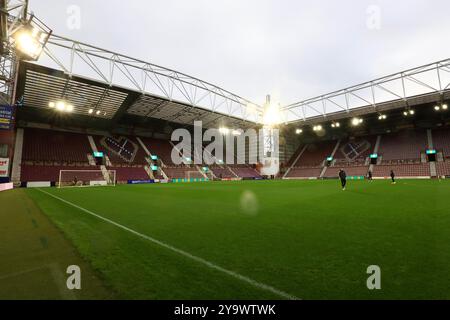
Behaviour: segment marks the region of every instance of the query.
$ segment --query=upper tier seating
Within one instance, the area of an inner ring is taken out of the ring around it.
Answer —
[[[139,164],[148,165],[148,163],[145,159],[149,156],[147,154],[135,137],[127,137],[127,139],[128,139],[137,145],[137,152],[135,155],[133,163],[135,164]]]
[[[293,163],[297,158],[299,154],[300,154],[304,147],[304,145],[299,145],[295,152],[293,154],[290,158],[286,163],[286,164],[281,165],[288,168],[293,165]]]
[[[419,177],[430,176],[430,168],[429,163],[420,163],[416,164],[410,164],[376,165],[374,166],[373,175],[375,177],[389,177],[391,169],[392,169],[397,177]]]
[[[98,150],[102,151],[106,154],[113,165],[117,165],[126,164],[130,165],[133,164],[146,164],[145,159],[145,153],[139,145],[134,139],[122,136],[117,138],[98,136],[94,135],[93,137]]]
[[[427,140],[426,131],[420,130],[407,130],[399,132],[385,135],[381,137],[380,147],[378,152],[382,157],[382,161],[397,160],[420,159],[421,152],[422,152],[428,148],[428,144]]]
[[[377,137],[375,136],[369,136],[353,139],[347,139],[341,142],[334,156],[337,163],[348,163],[353,164],[358,163],[363,164],[368,156],[373,152],[375,145]]]
[[[433,144],[434,148],[438,151],[442,151],[445,158],[450,158],[450,128],[443,128],[445,129],[432,130]]]
[[[323,141],[325,142],[320,142],[308,145],[303,153],[298,160],[294,165],[296,167],[314,167],[321,166],[326,157],[331,155],[336,144],[336,141]]]
[[[171,144],[168,140],[164,140],[152,138],[142,137],[140,138],[146,147],[150,152],[153,155],[159,156],[157,157],[162,160],[165,165],[170,166],[174,165],[171,158],[171,154],[173,146]]]
[[[25,128],[24,133],[24,140],[22,157],[22,161],[43,162],[74,163],[84,163],[88,164],[87,154],[91,154],[92,150],[88,140],[87,135],[83,134],[74,133],[32,128]]]

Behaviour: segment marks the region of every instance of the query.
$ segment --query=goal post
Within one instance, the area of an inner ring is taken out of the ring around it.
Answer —
[[[70,187],[93,186],[115,186],[116,180],[116,170],[60,170],[59,175],[58,187]]]
[[[195,180],[194,181],[202,179],[203,179],[204,181],[205,177],[202,173],[197,170],[195,171],[186,171],[185,174],[185,178],[189,181]]]

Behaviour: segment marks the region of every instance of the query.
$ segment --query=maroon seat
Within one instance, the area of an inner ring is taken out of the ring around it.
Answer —
[[[86,170],[84,171],[100,170],[99,166],[55,166],[51,165],[47,166],[43,165],[31,165],[21,164],[21,181],[33,182],[36,181],[48,181],[55,182],[59,181],[60,170]],[[84,181],[85,174],[81,171],[73,174],[74,178],[76,176],[79,181]],[[88,172],[86,179],[90,179],[91,174],[90,176]]]
[[[343,169],[346,172],[347,176],[366,176],[369,167],[367,166],[344,166]],[[338,173],[341,168],[342,167],[335,166],[337,167],[331,167],[327,168],[326,173],[325,171],[324,177],[332,178],[333,177],[338,177]]]
[[[384,135],[381,138],[380,148],[378,152],[382,157],[383,162],[401,160],[419,160],[422,152],[428,148],[427,136],[425,130],[405,130],[396,133]]]
[[[140,138],[146,147],[150,152],[153,155],[155,155],[163,161],[165,165],[169,166],[174,165],[171,158],[171,154],[173,146],[172,146],[168,140],[155,139],[155,138],[142,137]]]
[[[74,163],[83,163],[88,164],[88,160],[87,155],[93,153],[86,134],[82,134],[42,129],[28,128],[24,128],[24,137],[22,157],[23,161],[43,162]]]
[[[450,161],[445,161],[447,162],[436,162],[436,171],[438,176],[446,176],[450,175]]]
[[[301,178],[315,178],[319,177],[322,170],[322,167],[292,167],[290,171],[288,172],[287,177],[290,178],[296,178],[294,177]]]
[[[307,145],[306,149],[294,165],[296,167],[317,167],[321,166],[326,157],[331,155],[336,144],[336,141],[322,141],[324,142],[319,142]]]
[[[443,129],[434,130],[432,131],[433,143],[434,149],[435,149],[443,153],[444,158],[450,158],[450,128],[445,128]]]
[[[394,170],[395,175],[398,177],[429,177],[431,173],[430,172],[430,168],[429,163],[421,163],[417,164],[413,163],[414,164],[400,164],[382,165],[378,165],[374,166],[373,175],[375,177],[390,177],[390,170]]]
[[[145,171],[144,167],[129,167],[123,166],[125,167],[108,167],[108,170],[115,170],[116,172],[116,180],[118,181],[139,180],[149,180],[150,178],[146,171]]]

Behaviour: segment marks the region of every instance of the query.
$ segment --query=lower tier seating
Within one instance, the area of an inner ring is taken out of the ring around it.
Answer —
[[[171,179],[181,179],[188,178],[189,175],[188,172],[191,172],[190,177],[193,178],[204,178],[200,172],[194,167],[190,167],[181,166],[177,167],[164,167],[163,169],[167,176]]]
[[[235,172],[239,177],[244,178],[257,178],[261,177],[259,173],[254,169],[250,167],[232,167],[233,172]]]
[[[287,176],[289,178],[296,178],[296,177],[300,178],[319,177],[322,170],[322,167],[309,167],[305,168],[299,167],[293,167],[289,172]]]
[[[147,173],[144,168],[145,167],[109,167],[106,169],[111,170],[115,170],[116,172],[116,179],[117,181],[138,180],[146,180],[150,179],[149,175]]]
[[[436,167],[437,175],[440,176],[450,175],[450,161],[445,161],[447,162],[436,162]]]
[[[79,170],[81,171],[73,174],[80,181],[85,181],[85,175],[92,176],[88,173],[84,173],[80,170],[88,170],[88,171],[95,170],[100,170],[100,167],[96,166],[55,166],[33,165],[29,165],[21,164],[21,180],[29,182],[42,181],[50,181],[55,182],[59,181],[60,170]],[[87,176],[86,179],[90,180]]]
[[[390,177],[390,170],[394,170],[395,175],[398,177],[415,177],[430,176],[430,168],[429,163],[422,163],[418,164],[386,165],[378,165],[374,166],[373,175],[375,177]]]
[[[216,177],[219,178],[235,178],[235,177],[231,171],[226,167],[213,167],[215,168],[211,168],[211,169]]]
[[[347,176],[366,176],[369,166],[345,166],[347,167],[343,167],[343,169],[346,173]],[[324,177],[328,177],[329,178],[334,177],[338,177],[338,173],[341,168],[342,167],[328,167],[324,175]]]

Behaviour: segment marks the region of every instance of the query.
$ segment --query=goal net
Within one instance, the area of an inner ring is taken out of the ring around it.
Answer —
[[[185,174],[185,178],[189,180],[205,179],[205,176],[197,170],[198,171],[186,171]]]
[[[60,170],[59,177],[58,187],[93,186],[114,186],[116,181],[116,171],[114,170]]]

